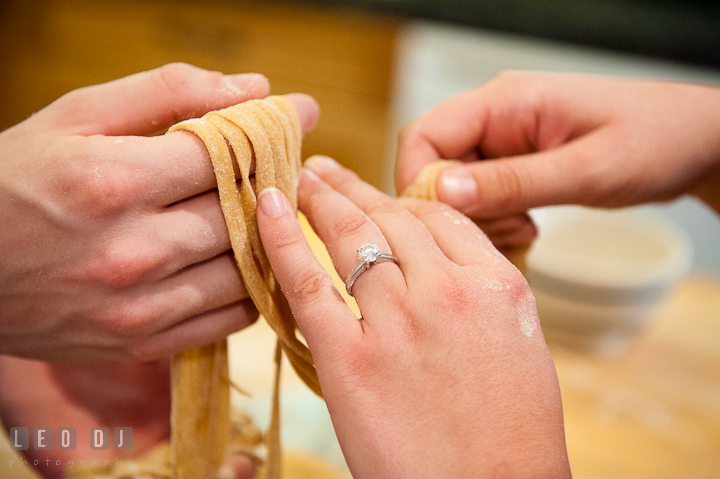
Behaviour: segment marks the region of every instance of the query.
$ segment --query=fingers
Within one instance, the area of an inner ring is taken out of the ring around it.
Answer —
[[[424,115],[411,122],[402,129],[399,140],[395,177],[397,191],[402,192],[413,182],[422,168],[428,164],[441,159],[459,159],[475,149],[480,142],[484,124],[478,119],[484,119],[478,103],[467,100],[469,93],[465,93],[440,104]]]
[[[301,174],[298,190],[299,205],[311,225],[326,246],[336,269],[341,278],[346,279],[362,263],[357,250],[362,246],[371,243],[377,246],[381,254],[394,255],[400,258],[398,251],[389,245],[383,232],[353,201],[324,182],[312,172],[304,169]],[[405,280],[401,268],[389,261],[375,264],[361,272],[356,272],[355,280],[352,286],[352,295],[356,297],[363,316],[370,316],[390,300],[404,293],[406,289]],[[370,301],[362,301],[369,298],[375,298]]]
[[[298,223],[297,218],[288,201],[277,188],[265,188],[258,197],[257,219],[262,242],[278,282],[288,301],[298,325],[314,356],[328,354],[330,350],[341,345],[339,339],[361,334],[361,329],[354,315],[349,309],[335,287],[332,280],[317,259],[308,244]]]
[[[186,132],[176,132],[151,139],[142,139],[123,138],[124,151],[123,155],[127,158],[139,158],[143,163],[143,169],[148,177],[155,179],[154,184],[148,185],[155,193],[153,198],[154,204],[168,205],[204,192],[217,186],[209,155],[203,142],[193,134]],[[310,95],[295,93],[287,96],[295,105],[299,116],[303,135],[311,130],[316,124],[319,114],[319,106]]]
[[[482,219],[490,219],[523,213],[533,207],[569,203],[592,204],[600,189],[612,190],[612,183],[624,177],[623,171],[609,175],[603,175],[608,163],[596,160],[607,155],[618,155],[608,149],[608,140],[601,135],[589,135],[558,148],[537,153],[496,160],[487,160],[465,164],[444,171],[438,176],[437,191],[438,199],[470,217]],[[600,177],[605,177],[606,184],[599,184]]]
[[[569,202],[588,203],[597,188],[597,175],[609,162],[604,155],[618,156],[612,149],[612,138],[605,137],[604,143],[594,134],[612,118],[612,110],[599,100],[595,81],[586,79],[582,81],[569,76],[532,73],[511,72],[502,74],[486,84],[442,103],[404,128],[400,138],[396,170],[397,191],[402,191],[414,181],[422,167],[434,161],[445,159],[479,159],[445,171],[438,177],[437,190],[439,199],[470,217],[483,219],[500,217],[522,212],[531,207]]]
[[[537,142],[537,123],[538,95],[534,94],[538,82],[528,82],[524,78],[506,74],[478,88],[461,94],[441,103],[403,128],[400,136],[396,166],[396,186],[399,193],[413,182],[422,167],[439,159],[464,159],[508,156],[533,151]]]
[[[319,116],[320,109],[318,104],[311,95],[299,93],[291,93],[284,96],[293,102],[300,118],[301,130],[304,134],[310,131],[316,126]]]
[[[530,244],[537,235],[537,229],[533,221],[527,213],[521,213],[511,216],[488,220],[476,220],[475,222],[489,238],[495,246],[500,249],[511,246]]]
[[[250,298],[237,303],[213,310],[187,319],[138,343],[130,349],[130,359],[147,361],[164,358],[173,353],[203,346],[220,340],[254,323],[258,317],[258,313]]]
[[[268,94],[269,86],[266,78],[259,74],[226,75],[201,69],[187,64],[174,63],[149,71],[136,74],[104,84],[77,90],[61,98],[52,110],[51,120],[58,126],[69,129],[71,133],[86,136],[97,134],[111,136],[134,135],[150,135],[162,132],[178,121],[200,116],[209,111],[223,108],[255,98],[263,98]]]
[[[232,254],[228,252],[205,262],[190,266],[160,281],[146,280],[131,288],[126,288],[108,304],[103,304],[100,311],[88,313],[90,321],[85,330],[68,334],[63,331],[56,331],[56,340],[78,346],[90,341],[86,336],[93,338],[92,347],[118,350],[121,359],[147,360],[161,357],[174,352],[204,345],[222,338],[254,322],[258,314],[249,296]]]
[[[313,184],[314,188],[324,192],[327,199],[319,203],[316,214],[307,210],[311,205],[301,206],[312,225],[323,241],[342,249],[355,248],[368,241],[366,238],[374,236],[374,229],[379,228],[393,254],[401,259],[401,268],[406,278],[421,276],[434,262],[443,261],[442,255],[430,234],[419,220],[394,200],[363,181],[353,172],[342,167],[329,157],[316,156],[309,159],[304,165],[318,175],[322,182]],[[374,228],[365,228],[367,221],[359,217],[358,207],[370,219],[369,224],[378,226]],[[350,254],[337,254],[341,261],[356,261]],[[311,194],[299,191],[299,199],[302,203],[304,197],[312,198]],[[346,265],[338,264],[338,272],[344,272]],[[347,211],[338,209],[344,204]],[[359,236],[353,229],[358,226]],[[328,246],[330,253],[333,254],[332,246]],[[321,183],[325,183],[331,188],[323,187]]]
[[[235,262],[232,252],[227,252],[208,261],[190,266],[159,282],[139,287],[134,295],[145,299],[137,302],[136,310],[119,311],[124,314],[124,320],[118,319],[123,324],[118,326],[116,331],[131,336],[136,333],[147,336],[169,328],[186,318],[196,316],[212,310],[226,307],[249,298],[248,292]]]
[[[462,266],[480,263],[487,260],[488,254],[497,258],[496,250],[485,234],[470,219],[448,206],[438,202],[425,201],[411,198],[399,198],[403,206],[419,219],[433,236],[434,240],[447,258],[451,261]]]
[[[147,216],[145,231],[157,231],[157,238],[154,242],[159,254],[164,260],[162,267],[158,272],[160,278],[165,277],[190,265],[210,259],[230,250],[231,246],[226,224],[220,205],[217,190],[212,190],[195,197],[180,202],[163,209],[159,214]]]
[[[112,137],[96,136],[68,140],[68,148],[94,160],[90,168],[71,170],[83,172],[76,181],[83,183],[77,185],[78,197],[88,197],[92,207],[104,206],[108,202],[112,205],[147,206],[164,207],[201,194],[216,187],[216,180],[209,155],[203,142],[193,134],[184,131],[150,138],[139,136]],[[319,107],[312,97],[302,94],[293,94],[288,96],[295,105],[299,115],[303,133],[313,128],[319,115]]]

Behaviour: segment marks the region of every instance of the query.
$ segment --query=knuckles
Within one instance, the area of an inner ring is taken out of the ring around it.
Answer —
[[[86,146],[85,151],[74,158],[72,164],[65,168],[61,178],[57,179],[55,184],[50,186],[63,212],[70,217],[82,216],[86,219],[99,221],[113,219],[135,207],[138,201],[144,197],[147,186],[142,172],[128,167],[111,157],[102,157],[94,154],[93,146]]]
[[[197,82],[201,76],[206,76],[210,81],[216,85],[220,84],[222,77],[222,73],[203,70],[199,68],[186,63],[179,62],[164,65],[154,70],[150,71],[151,78],[157,83],[161,91],[165,91],[171,97],[186,95],[188,90]]]
[[[290,282],[292,291],[286,291],[285,293],[293,296],[295,300],[302,304],[312,304],[325,298],[328,291],[334,291],[334,286],[329,277],[321,269],[312,267],[314,268],[295,268],[290,278]]]
[[[150,72],[168,91],[172,92],[177,91],[183,88],[188,84],[189,78],[197,75],[202,70],[189,64],[181,62],[169,63],[155,69]],[[216,72],[208,72],[208,74],[215,74],[218,78],[222,75]]]
[[[138,285],[147,280],[161,265],[157,254],[153,251],[135,241],[121,242],[117,241],[106,246],[100,253],[93,255],[80,273],[86,281],[96,282],[105,287],[116,289],[127,289]]]
[[[152,333],[152,326],[164,313],[148,303],[141,303],[129,300],[120,302],[93,312],[92,322],[97,333],[103,336],[122,355],[132,355],[133,346],[139,344]],[[141,358],[129,357],[128,359],[143,359]]]
[[[381,198],[365,206],[364,213],[357,211],[351,213],[343,216],[338,216],[331,225],[329,233],[329,240],[330,242],[340,239],[354,238],[366,235],[368,225],[371,223],[369,218],[376,218],[382,216],[386,216],[395,217],[404,210],[399,201],[388,198]]]
[[[336,240],[343,238],[354,238],[362,235],[369,221],[366,215],[359,212],[352,212],[354,213],[343,216],[337,217],[330,227],[328,242],[333,242]]]
[[[520,307],[527,309],[533,305],[534,299],[527,281],[519,270],[505,260],[493,266],[483,265],[481,270],[474,266],[462,273],[452,270],[433,278],[435,292],[434,309],[449,318],[463,319],[475,319],[479,315],[512,315]],[[458,267],[465,270],[469,267]]]
[[[437,290],[437,307],[450,317],[459,318],[465,317],[470,313],[474,313],[480,309],[480,303],[481,299],[462,277],[446,274]]]
[[[398,200],[385,197],[382,197],[370,203],[365,207],[366,214],[371,217],[388,216],[395,218],[400,214],[405,211]]]

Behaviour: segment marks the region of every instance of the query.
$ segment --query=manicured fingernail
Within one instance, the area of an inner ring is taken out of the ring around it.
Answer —
[[[261,89],[269,90],[269,83],[267,79],[264,75],[257,73],[244,73],[242,74],[223,75],[222,83],[227,91],[234,94],[245,94],[250,89]]]
[[[286,210],[290,208],[289,202],[281,191],[274,187],[269,187],[260,192],[258,199],[259,206],[262,212],[267,216],[272,218],[276,218],[282,215]]]
[[[321,155],[315,155],[308,158],[303,165],[318,174],[322,174],[330,171],[339,168],[339,164],[333,159],[327,156]]]
[[[445,171],[442,175],[440,181],[440,187],[438,191],[439,199],[457,209],[461,209],[472,204],[477,201],[478,190],[476,181],[465,168],[453,168]]]

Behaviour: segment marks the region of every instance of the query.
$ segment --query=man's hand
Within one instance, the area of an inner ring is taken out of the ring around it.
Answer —
[[[21,124],[0,133],[0,353],[47,360],[95,359],[146,360],[161,358],[173,352],[207,344],[251,324],[258,317],[234,261],[219,202],[211,162],[201,141],[192,135],[178,133],[157,136],[173,123],[268,94],[268,81],[259,74],[223,75],[179,63],[115,81],[70,92]],[[292,94],[305,132],[314,125],[318,112],[316,103],[307,95]]]

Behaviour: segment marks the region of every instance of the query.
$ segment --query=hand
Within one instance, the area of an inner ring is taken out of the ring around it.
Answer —
[[[437,181],[439,199],[473,218],[490,219],[520,214],[532,207],[569,203],[603,207],[615,207],[672,199],[684,193],[694,193],[720,213],[720,89],[690,84],[617,80],[575,76],[512,72],[502,74],[485,85],[446,101],[406,126],[401,134],[396,171],[396,187],[400,192],[411,183],[424,165],[440,159],[461,159],[468,164],[448,170]]]
[[[569,477],[559,388],[555,370],[540,329],[532,294],[522,275],[500,255],[472,222],[444,204],[408,199],[391,199],[360,180],[356,175],[329,159],[317,158],[309,160],[299,179],[299,206],[325,245],[341,278],[345,278],[358,263],[356,247],[373,241],[382,252],[395,255],[400,263],[384,262],[373,266],[359,276],[352,289],[363,317],[356,319],[309,248],[286,199],[275,188],[261,192],[257,216],[263,243],[277,278],[315,360],[319,379],[342,449],[354,478],[476,478],[480,473],[488,477]]]
[[[155,136],[176,122],[268,94],[267,79],[257,74],[227,76],[182,64],[174,64],[105,84],[71,92],[24,122],[0,133],[0,353],[47,360],[109,359],[153,360],[181,350],[208,344],[253,322],[258,317],[232,257],[226,226],[220,209],[211,162],[201,141],[188,133]],[[315,123],[318,107],[309,96],[293,94],[305,131]]]
[[[33,465],[36,471],[47,479],[64,478],[67,470],[90,465],[93,460],[100,466],[113,467],[118,460],[123,466],[147,452],[159,443],[170,438],[170,370],[168,361],[144,363],[128,363],[110,362],[85,365],[52,364],[0,355],[0,416],[6,429],[13,427],[27,427],[33,435],[34,427],[50,427],[53,431],[54,448],[47,450],[35,450],[33,446],[22,453],[29,465]],[[133,450],[117,450],[112,446],[107,450],[91,450],[91,429],[95,427],[106,427],[113,431],[115,427],[131,427],[133,431]],[[237,455],[229,458],[227,464],[237,479],[252,478],[256,467],[248,457]],[[62,450],[57,447],[57,430],[62,427],[74,427],[76,431],[76,450]],[[20,463],[12,466],[19,469]]]

